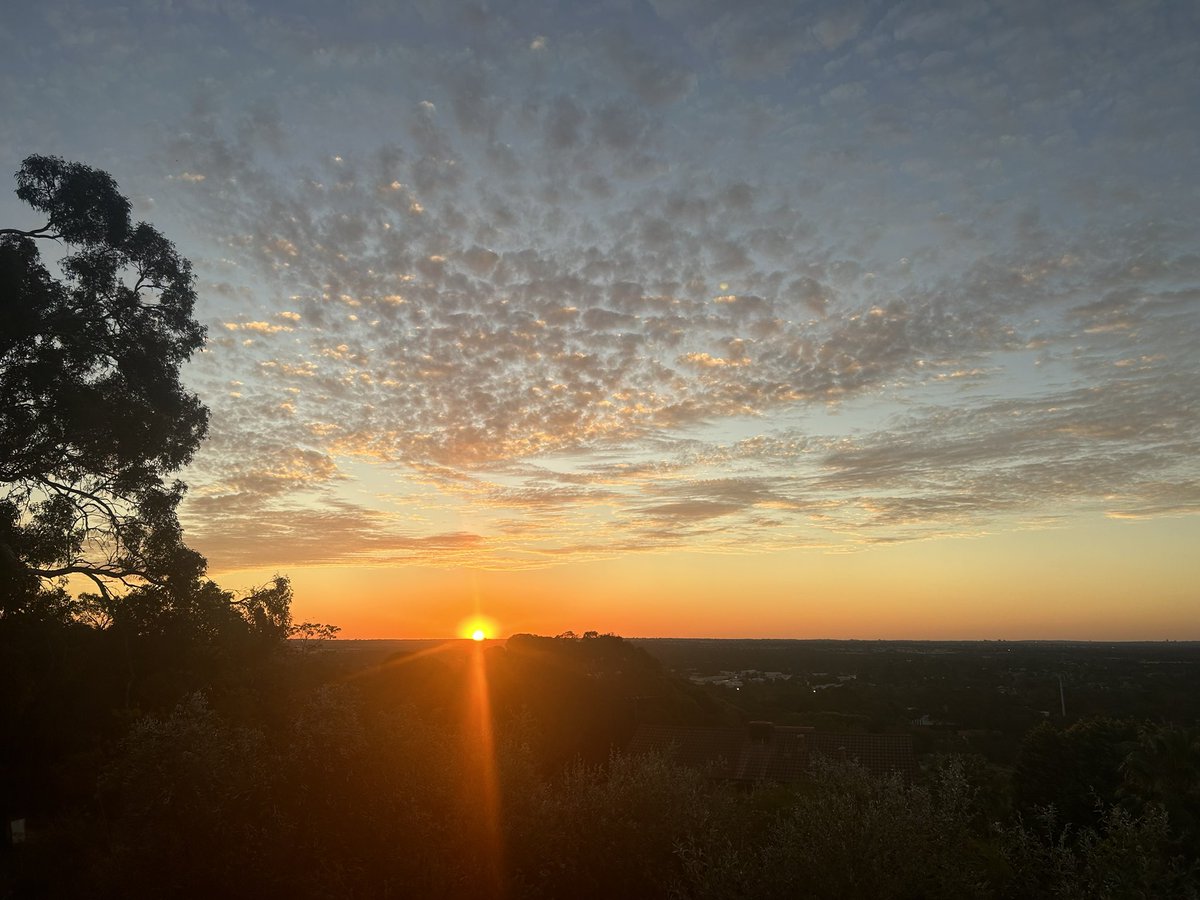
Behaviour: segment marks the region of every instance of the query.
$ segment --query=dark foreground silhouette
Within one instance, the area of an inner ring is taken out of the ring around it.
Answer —
[[[1045,725],[1028,734],[1019,765],[1001,781],[971,758],[929,758],[907,775],[818,752],[787,776],[738,779],[716,759],[687,760],[685,747],[633,739],[650,731],[728,733],[740,727],[736,710],[668,673],[646,651],[617,637],[512,638],[506,645],[450,642],[363,668],[347,667],[340,654],[280,641],[222,655],[150,653],[160,636],[133,642],[139,660],[159,666],[136,697],[141,712],[120,707],[123,685],[90,679],[109,663],[99,655],[90,674],[86,641],[74,633],[73,662],[57,684],[56,704],[27,709],[19,734],[37,750],[20,754],[6,736],[6,797],[25,803],[26,841],[4,849],[0,896],[11,897],[828,897],[1189,897],[1197,894],[1196,766],[1200,748],[1194,731],[1088,719],[1063,730]],[[764,740],[762,724],[746,733]]]

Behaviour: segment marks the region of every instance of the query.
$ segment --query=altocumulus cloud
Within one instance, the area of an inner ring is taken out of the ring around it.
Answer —
[[[162,113],[143,171],[94,158],[155,203],[155,216],[197,262],[211,341],[188,375],[213,408],[213,435],[190,473],[189,527],[217,565],[396,560],[514,566],[682,546],[730,550],[893,541],[1049,520],[1076,511],[1136,517],[1197,512],[1200,260],[1195,251],[1200,208],[1185,163],[1197,141],[1197,10],[1155,3],[1140,12],[1076,2],[1044,7],[769,3],[752,8],[661,1],[593,17],[568,4],[517,4],[496,10],[424,4],[388,13],[364,2],[339,13],[218,5],[202,15],[186,3],[149,11],[137,30],[112,9],[72,17],[58,4],[24,13],[1,40],[16,66],[31,59],[19,36],[35,28],[63,65],[11,103],[37,133],[55,133],[43,101],[72,82],[82,84],[80,127],[98,127],[83,105],[110,90],[121,108]],[[149,86],[155,77],[189,97],[188,109],[160,110]],[[137,44],[142,77],[133,79],[119,48]],[[110,58],[66,51],[102,40]],[[142,128],[129,112],[106,127]]]

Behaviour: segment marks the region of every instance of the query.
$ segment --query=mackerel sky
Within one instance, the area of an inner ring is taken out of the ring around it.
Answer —
[[[1200,5],[1192,2],[612,2],[606,3],[56,2],[7,7],[0,28],[0,170],[13,173],[28,153],[57,154],[111,171],[136,208],[194,261],[208,344],[185,375],[213,412],[209,439],[187,472],[186,534],[219,571],[321,567],[514,571],[657,557],[666,571],[688,557],[756,557],[801,579],[805,560],[835,553],[887,567],[881,547],[921,542],[941,546],[1029,532],[1068,548],[1098,527],[1120,527],[1130,555],[1153,553],[1164,537],[1196,538],[1200,496]],[[34,221],[6,189],[0,208],[6,226]],[[1196,562],[1175,560],[1176,574],[1200,583]]]

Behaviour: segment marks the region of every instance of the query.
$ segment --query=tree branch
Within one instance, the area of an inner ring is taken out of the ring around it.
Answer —
[[[62,483],[49,477],[39,479],[50,488],[61,493],[73,495],[91,501],[99,507],[115,526],[119,527],[121,519],[113,505],[107,500],[102,498],[96,493],[80,488]],[[72,504],[82,511],[83,507],[79,504]]]
[[[48,224],[41,228],[27,231],[13,228],[0,228],[0,236],[9,235],[56,240],[60,240],[61,235],[57,233],[50,233],[51,226]]]
[[[45,569],[27,566],[26,570],[37,577],[46,579],[66,576],[74,574],[82,575],[87,577],[97,584],[101,584],[100,579],[106,578],[118,581],[129,587],[128,578],[138,578],[157,586],[163,586],[163,580],[139,570],[111,569],[105,567],[81,564],[73,564],[51,569]]]

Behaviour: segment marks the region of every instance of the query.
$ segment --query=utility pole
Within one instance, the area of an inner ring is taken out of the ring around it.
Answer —
[[[1060,673],[1058,676],[1058,681],[1060,692],[1060,701],[1062,717],[1065,719],[1066,714],[1065,703],[1065,696],[1062,677]]]

